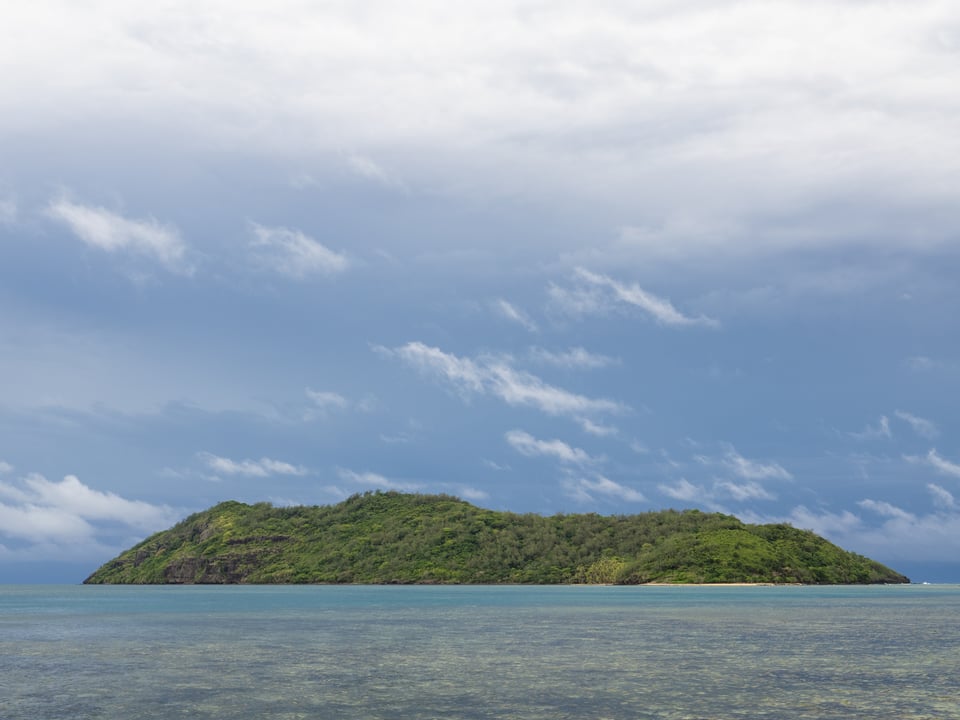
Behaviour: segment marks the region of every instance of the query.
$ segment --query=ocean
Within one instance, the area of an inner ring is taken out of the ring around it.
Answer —
[[[837,587],[368,586],[0,586],[0,720],[255,719],[566,719],[663,719],[960,720],[960,585]]]

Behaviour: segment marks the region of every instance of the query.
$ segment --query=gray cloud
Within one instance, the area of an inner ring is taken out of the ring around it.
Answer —
[[[106,133],[157,127],[155,118],[164,117],[170,143],[260,154],[266,151],[342,159],[345,146],[351,171],[377,183],[393,182],[385,164],[414,185],[472,196],[478,192],[577,200],[624,218],[623,244],[642,256],[724,252],[738,257],[795,247],[897,242],[919,249],[948,241],[956,224],[960,142],[954,129],[960,71],[956,60],[957,6],[932,0],[897,5],[838,1],[728,2],[719,13],[715,3],[627,4],[610,0],[585,6],[564,1],[543,7],[498,0],[480,6],[460,5],[438,15],[426,0],[396,5],[378,1],[361,11],[339,3],[305,7],[293,0],[280,0],[267,16],[250,0],[233,3],[230,14],[178,0],[160,9],[107,0],[92,14],[76,4],[47,0],[11,10],[1,44],[21,69],[0,87],[0,102],[19,109],[0,118],[2,135],[13,139],[38,128],[95,127]],[[814,222],[793,223],[798,211]]]

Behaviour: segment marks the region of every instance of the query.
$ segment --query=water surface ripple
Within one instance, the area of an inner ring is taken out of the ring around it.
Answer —
[[[711,720],[715,719],[838,720],[960,720],[960,586],[816,587],[528,587],[211,586],[173,587],[85,586],[0,586],[0,720],[187,718],[368,719],[487,718]]]

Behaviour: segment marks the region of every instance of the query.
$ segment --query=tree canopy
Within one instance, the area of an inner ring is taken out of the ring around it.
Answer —
[[[727,582],[849,584],[910,582],[906,577],[872,560],[844,550],[813,533],[786,525],[750,525],[726,514],[668,510],[631,515],[561,514],[550,516],[493,511],[477,507],[452,496],[368,491],[331,506],[274,507],[268,503],[244,504],[231,500],[190,516],[168,530],[153,535],[99,568],[85,583],[387,583],[551,584],[566,583],[723,583]]]

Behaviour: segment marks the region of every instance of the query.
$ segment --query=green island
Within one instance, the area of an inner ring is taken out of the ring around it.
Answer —
[[[234,501],[220,503],[152,536],[102,566],[83,582],[90,584],[225,584],[244,583],[493,584],[799,583],[808,584],[872,584],[909,582],[908,578],[872,560],[844,550],[809,531],[782,524],[752,525],[721,513],[667,510],[632,515],[562,514],[547,516],[485,510],[455,497],[378,491],[355,495],[332,506],[275,507],[268,503],[249,505]]]

